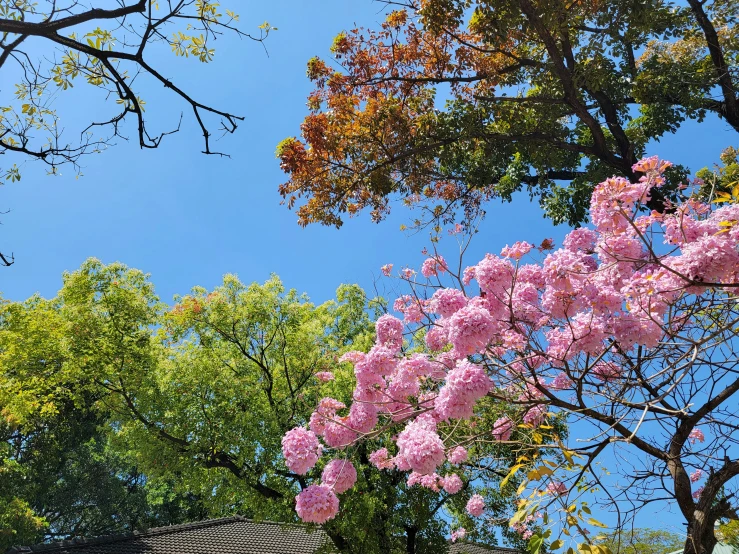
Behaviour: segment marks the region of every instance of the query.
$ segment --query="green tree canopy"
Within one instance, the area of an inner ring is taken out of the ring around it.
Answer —
[[[385,307],[381,301],[368,299],[359,286],[341,285],[334,300],[317,305],[273,277],[263,284],[244,285],[236,276],[226,275],[221,285],[210,291],[197,287],[170,307],[161,302],[147,276],[121,264],[106,265],[91,259],[77,271],[65,275],[63,287],[55,299],[5,304],[1,330],[0,401],[7,424],[20,427],[40,418],[50,420],[70,405],[100,417],[107,445],[100,455],[115,456],[106,462],[120,468],[117,484],[139,474],[145,500],[143,526],[193,499],[193,509],[211,517],[239,513],[257,519],[295,521],[294,497],[301,489],[319,479],[322,467],[301,476],[288,471],[282,458],[281,439],[287,430],[307,423],[314,406],[326,395],[350,404],[355,379],[350,365],[337,361],[348,350],[367,350],[373,341],[372,317]],[[360,473],[358,486],[343,495],[342,514],[324,527],[338,546],[345,552],[426,552],[445,545],[448,518],[464,513],[465,493],[438,495],[420,487],[408,487],[402,472],[380,472],[369,463],[372,442],[344,452]],[[479,478],[490,485],[489,500],[503,512],[512,509],[512,491],[497,488],[501,475],[480,473]],[[320,372],[332,372],[334,379],[324,382],[315,376]],[[175,512],[171,518],[192,518],[192,511]],[[37,506],[26,496],[17,496],[38,514]],[[74,454],[65,452],[61,457],[66,461]],[[494,542],[492,534],[482,538]]]
[[[685,540],[678,535],[672,532],[647,528],[633,528],[614,535],[610,535],[603,544],[609,548],[613,554],[667,554],[681,549],[684,545]]]
[[[717,115],[735,131],[739,131],[737,2],[726,0],[676,2],[667,0],[566,2],[561,0],[404,0],[387,3],[392,10],[378,29],[355,28],[339,34],[332,45],[333,62],[315,58],[308,62],[308,77],[316,84],[307,101],[311,111],[301,126],[301,138],[288,138],[279,145],[277,153],[289,180],[279,188],[289,207],[297,205],[298,222],[341,226],[344,217],[368,209],[374,221],[384,218],[395,200],[427,208],[430,219],[452,220],[459,206],[468,219],[478,215],[486,202],[495,198],[510,201],[518,191],[528,192],[555,223],[582,224],[593,185],[614,174],[635,178],[632,166],[644,153],[648,142],[678,131],[683,122]],[[687,169],[673,168],[663,192],[670,198]],[[650,206],[660,210],[665,198],[655,196]]]

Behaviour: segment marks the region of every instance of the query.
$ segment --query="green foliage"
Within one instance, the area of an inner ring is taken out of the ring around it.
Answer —
[[[36,538],[100,533],[239,513],[257,519],[295,521],[294,497],[303,487],[319,478],[322,466],[301,477],[290,472],[282,462],[281,437],[290,428],[305,424],[318,401],[326,395],[349,403],[355,381],[351,365],[337,361],[348,350],[367,350],[373,343],[373,319],[385,309],[382,299],[369,299],[357,285],[341,285],[334,300],[317,305],[273,276],[263,284],[246,285],[232,274],[211,291],[197,286],[187,295],[177,297],[172,308],[161,302],[146,274],[118,263],[107,265],[91,258],[76,272],[65,274],[62,288],[53,300],[34,297],[23,303],[4,302],[0,311],[0,404],[9,435],[23,434],[22,444],[31,448],[28,437],[46,438],[29,452],[38,453],[38,460],[22,449],[6,458],[30,477],[13,495],[28,505],[32,517],[47,518],[45,530],[35,532]],[[442,511],[463,514],[464,499],[438,495],[420,487],[406,488],[404,473],[379,471],[367,461],[374,444],[363,444],[346,452],[359,471],[357,487],[342,496],[342,512],[324,528],[345,551],[368,553],[405,552],[410,536],[419,551],[444,545],[447,524]],[[491,486],[491,499],[502,512],[508,510],[513,495]],[[331,371],[336,379],[325,384],[314,377],[320,371]],[[125,512],[126,517],[112,521],[112,515]]]
[[[262,42],[275,28],[268,23],[258,26],[258,34],[253,36],[238,29],[239,15],[228,9],[223,10],[219,3],[206,0],[162,5],[142,1],[123,4],[117,9],[91,9],[75,4],[61,9],[52,2],[4,1],[0,2],[0,44],[4,52],[0,59],[0,70],[10,78],[16,79],[14,98],[0,98],[0,153],[38,159],[46,163],[50,173],[56,174],[61,165],[69,163],[77,169],[80,155],[102,151],[119,134],[122,123],[130,114],[137,122],[139,143],[142,147],[155,148],[166,133],[148,133],[143,116],[145,101],[133,90],[135,74],[145,72],[191,106],[202,131],[208,131],[202,118],[209,113],[225,120],[225,130],[233,132],[240,118],[207,106],[203,101],[195,101],[179,87],[174,85],[143,58],[156,42],[165,42],[176,56],[191,57],[204,63],[211,62],[215,55],[214,43],[216,36],[228,33]],[[105,101],[114,101],[118,111],[112,112],[107,120],[84,123],[79,129],[81,136],[77,144],[64,141],[62,117],[53,106],[53,98],[61,91],[71,91],[80,79],[100,91]],[[33,63],[25,50],[25,40],[30,34],[42,42],[48,52],[38,63]],[[0,171],[0,176],[13,180],[21,178],[16,164]],[[206,132],[205,153],[210,153]],[[111,134],[97,135],[106,128]]]
[[[620,533],[609,535],[603,544],[608,547],[613,554],[666,554],[683,548],[685,540],[678,535],[674,533],[667,531],[644,528],[633,528],[635,529],[625,530]]]
[[[720,155],[721,165],[716,164],[712,170],[706,167],[696,173],[696,177],[702,181],[699,193],[700,200],[706,200],[718,203],[725,202],[730,202],[734,203],[739,202],[739,150],[733,147],[728,147]]]
[[[720,525],[717,535],[724,542],[735,548],[739,549],[739,520],[731,520]]]
[[[677,132],[686,120],[704,121],[708,115],[721,118],[730,130],[739,131],[739,40],[737,3],[725,0],[676,2],[668,0],[589,2],[568,3],[557,0],[406,0],[391,3],[385,21],[373,29],[350,29],[338,35],[331,48],[336,65],[314,58],[308,63],[308,76],[316,86],[307,99],[311,111],[301,127],[303,137],[283,142],[277,153],[289,178],[279,189],[289,207],[298,205],[299,224],[317,223],[340,226],[344,217],[368,209],[373,220],[384,219],[396,199],[406,204],[421,204],[430,219],[453,220],[459,207],[467,220],[480,214],[489,200],[531,197],[554,223],[583,224],[593,185],[614,174],[638,180],[632,165],[647,153],[647,143]],[[672,201],[688,170],[676,167],[661,192]],[[662,210],[665,198],[655,198],[651,208]]]

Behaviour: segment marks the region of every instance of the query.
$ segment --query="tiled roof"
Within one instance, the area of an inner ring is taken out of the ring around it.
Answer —
[[[254,521],[238,516],[152,529],[147,531],[85,539],[76,539],[32,546],[10,548],[7,554],[229,554],[311,554],[336,552],[327,534],[319,528],[293,524]],[[524,554],[517,550],[503,547],[486,547],[469,543],[454,543],[449,546],[448,554]]]
[[[76,539],[27,547],[13,547],[6,554],[228,554],[314,554],[321,548],[332,543],[323,530],[306,526],[268,522],[257,522],[238,516],[195,523],[156,528],[148,531],[85,539]]]
[[[492,547],[460,542],[450,545],[449,554],[525,554],[519,550],[503,547],[496,546]]]

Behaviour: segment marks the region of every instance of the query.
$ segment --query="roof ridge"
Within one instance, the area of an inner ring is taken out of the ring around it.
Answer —
[[[179,532],[205,528],[233,522],[248,522],[258,524],[278,525],[309,528],[314,526],[291,522],[279,522],[268,520],[260,520],[250,519],[240,515],[236,515],[219,518],[152,528],[142,531],[136,531],[86,538],[82,537],[63,540],[47,544],[41,544],[26,546],[12,546],[6,554],[25,554],[37,552],[53,552],[75,546],[114,543],[140,537],[159,536]]]
[[[485,549],[491,549],[510,552],[514,554],[523,554],[521,550],[511,547],[502,546],[496,545],[490,545],[472,541],[468,541],[464,540],[456,543],[461,546],[465,544]],[[450,546],[455,543],[448,538],[447,542]]]

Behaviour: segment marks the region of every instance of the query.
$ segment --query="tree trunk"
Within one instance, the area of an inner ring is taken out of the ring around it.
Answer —
[[[406,554],[416,554],[416,541],[417,529],[412,526],[405,526],[406,536]]]
[[[683,554],[712,554],[717,542],[714,532],[714,522],[702,512],[696,509],[694,520],[688,524],[688,532],[684,549]]]

